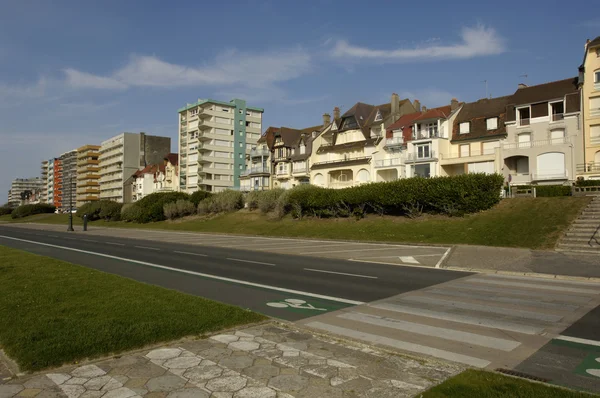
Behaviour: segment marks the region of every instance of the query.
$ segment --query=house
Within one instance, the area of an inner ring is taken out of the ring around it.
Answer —
[[[250,152],[246,157],[246,168],[240,175],[240,190],[247,192],[253,190],[267,190],[271,188],[271,152],[269,148],[268,141],[272,143],[275,127],[269,127],[265,133],[257,142],[257,144],[251,148]]]
[[[178,171],[179,155],[176,153],[170,153],[163,158],[163,163],[155,170],[153,192],[175,192],[179,190],[179,180]]]
[[[591,41],[587,40],[585,47],[584,59],[582,64],[579,68],[579,73],[578,84],[581,91],[583,108],[581,109],[584,145],[583,157],[579,158],[577,166],[577,176],[586,179],[600,179],[600,36]]]
[[[334,119],[331,124],[315,135],[310,163],[311,183],[320,186],[334,188],[343,188],[366,183],[374,181],[374,165],[372,161],[380,143],[385,135],[387,127],[404,115],[416,112],[413,104],[407,99],[400,101],[398,94],[392,94],[390,103],[379,105],[372,105],[358,102],[341,116],[339,108],[334,108]]]
[[[501,145],[502,159],[502,171],[507,181],[512,185],[527,184],[559,184],[574,180],[576,175],[576,159],[583,159],[583,141],[580,128],[580,96],[576,77],[529,87],[522,84],[511,97],[506,111],[506,141]]]
[[[413,177],[418,176],[426,178],[443,175],[439,161],[440,153],[448,153],[450,146],[450,141],[453,123],[460,109],[461,105],[456,99],[452,99],[450,105],[429,109],[422,107],[422,109],[417,109],[421,114],[412,121],[413,123],[410,140],[407,142],[405,162],[407,166],[406,177]]]
[[[463,104],[453,123],[449,151],[440,153],[440,163],[442,175],[450,176],[476,172],[491,173],[501,173],[502,163],[500,156],[501,143],[507,136],[505,124],[506,116],[506,107],[510,101],[510,96],[494,98],[486,98],[473,102]]]
[[[148,195],[154,193],[154,179],[159,167],[158,165],[149,165],[134,173],[131,178],[131,194],[132,202],[139,200]]]

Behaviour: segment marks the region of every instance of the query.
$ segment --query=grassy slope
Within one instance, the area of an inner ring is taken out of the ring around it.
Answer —
[[[425,216],[413,220],[401,217],[383,217],[371,216],[358,222],[353,219],[314,219],[294,220],[288,217],[282,220],[272,220],[256,211],[252,212],[243,211],[222,215],[209,219],[197,219],[155,223],[143,225],[137,224],[93,222],[94,226],[106,226],[140,228],[156,228],[187,231],[228,233],[273,236],[304,237],[331,239],[338,239],[425,243],[463,244],[546,249],[552,248],[562,233],[577,216],[590,199],[585,197],[559,197],[555,198],[521,198],[502,201],[499,205],[488,211],[460,218],[452,218],[437,216]],[[68,215],[40,215],[27,218],[21,221],[67,224]],[[80,225],[80,220],[75,216],[76,223]]]
[[[235,307],[166,289],[141,283],[61,261],[0,246],[0,344],[3,349],[25,370],[37,370],[91,357],[95,357],[192,335],[199,335],[234,326],[264,320],[264,316]]]
[[[425,398],[462,398],[466,397],[489,398],[504,398],[508,397],[515,398],[592,398],[598,396],[585,393],[567,390],[498,374],[476,370],[467,370],[422,394],[420,397]]]

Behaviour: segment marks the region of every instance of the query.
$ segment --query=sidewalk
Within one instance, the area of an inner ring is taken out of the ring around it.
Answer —
[[[341,398],[362,397],[379,398],[411,397],[462,371],[463,366],[390,354],[360,345],[316,336],[288,325],[269,323],[213,336],[204,340],[191,340],[176,342],[163,347],[136,352],[79,366],[72,366],[10,380],[0,386],[0,397],[73,398],[125,398],[136,397],[159,398],[244,398],[337,397]]]

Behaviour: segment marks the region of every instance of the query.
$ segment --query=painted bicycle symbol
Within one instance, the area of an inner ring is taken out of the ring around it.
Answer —
[[[586,372],[591,375],[598,377],[600,377],[600,369],[596,369],[592,368],[593,369],[587,369]],[[599,357],[595,359],[596,361],[596,362],[600,363],[600,357]]]
[[[317,308],[303,300],[297,299],[286,299],[279,302],[268,302],[267,305],[271,307],[278,308],[285,308],[304,309],[320,311],[327,311],[327,308]]]

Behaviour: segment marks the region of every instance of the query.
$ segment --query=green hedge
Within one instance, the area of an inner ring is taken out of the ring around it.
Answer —
[[[7,215],[11,214],[14,209],[14,208],[6,206],[2,206],[1,208],[0,206],[0,216]]]
[[[168,203],[176,202],[181,199],[188,200],[190,199],[190,195],[182,192],[167,192],[165,193],[154,193],[146,196],[133,204],[132,208],[127,210],[127,216],[132,216],[132,219],[126,219],[126,221],[131,221],[139,223],[146,223],[166,220],[164,213],[164,206]],[[136,208],[138,209],[131,210],[131,209]]]
[[[579,187],[598,186],[600,186],[600,180],[577,180],[575,185]]]
[[[403,179],[391,182],[372,183],[339,190],[322,188],[308,185],[296,187],[290,191],[285,207],[296,217],[311,215],[322,217],[345,217],[352,216],[361,217],[368,212],[380,214],[399,214],[411,216],[426,213],[453,215],[460,215],[489,209],[500,201],[500,194],[504,178],[500,175],[468,174],[453,177],[417,178]]]
[[[199,190],[195,192],[190,195],[189,200],[190,201],[197,207],[200,202],[206,198],[212,195],[212,193],[211,192]]]
[[[542,185],[538,186],[535,186],[536,192],[536,197],[553,197],[568,196],[572,196],[572,190],[570,186],[558,185]]]
[[[33,215],[38,214],[55,213],[56,207],[49,204],[41,203],[39,204],[33,204],[20,206],[12,210],[11,214],[11,218],[15,219],[22,218]]]
[[[95,221],[101,219],[107,221],[119,221],[121,217],[122,204],[117,202],[106,200],[104,200],[87,203],[78,208],[76,215],[81,218],[87,213],[88,221]]]

